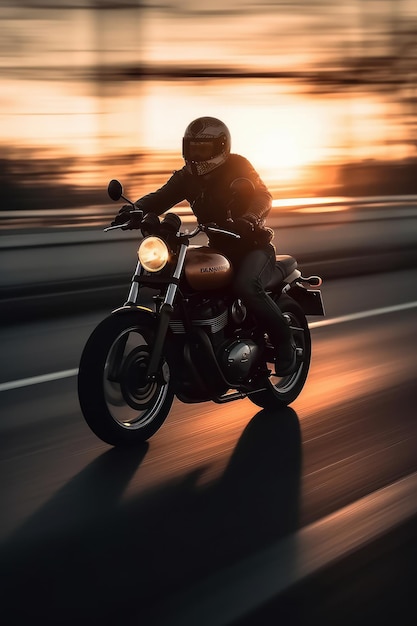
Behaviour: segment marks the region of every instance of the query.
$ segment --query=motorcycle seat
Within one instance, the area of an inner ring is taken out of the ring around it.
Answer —
[[[288,255],[276,255],[276,270],[273,275],[271,279],[266,287],[269,291],[279,287],[285,279],[291,275],[297,268],[297,261],[292,257]]]

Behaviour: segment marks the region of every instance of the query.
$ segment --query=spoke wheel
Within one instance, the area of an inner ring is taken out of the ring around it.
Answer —
[[[125,445],[145,441],[158,430],[168,415],[173,399],[173,394],[169,363],[163,356],[156,380],[148,380],[146,376],[155,334],[155,320],[137,311],[109,317],[96,328],[86,345],[80,363],[78,382],[79,398],[84,417],[92,430],[103,440],[113,445]]]

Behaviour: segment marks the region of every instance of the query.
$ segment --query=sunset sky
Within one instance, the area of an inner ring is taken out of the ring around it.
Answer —
[[[406,24],[417,24],[417,3],[413,0],[310,0],[286,2],[218,1],[207,2],[147,0],[141,8],[138,2],[67,0],[58,3],[46,0],[0,0],[0,70],[2,75],[0,133],[2,144],[29,147],[46,147],[60,154],[93,155],[143,148],[180,151],[182,132],[190,120],[201,115],[221,116],[233,132],[233,150],[246,153],[259,168],[284,168],[295,171],[300,166],[318,161],[357,158],[407,156],[409,148],[404,141],[401,107],[391,90],[358,86],[347,89],[313,83],[311,74],[335,71],[355,65],[356,59],[395,55]],[[161,67],[166,75],[179,68],[218,69],[238,71],[301,73],[310,75],[310,79],[238,78],[185,78],[174,80],[164,75],[139,79],[126,78],[126,68]],[[414,57],[415,49],[404,54]]]

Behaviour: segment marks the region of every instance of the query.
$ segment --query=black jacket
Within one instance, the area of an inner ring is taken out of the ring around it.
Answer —
[[[189,173],[184,166],[181,170],[175,171],[168,181],[159,189],[142,197],[134,204],[145,213],[151,212],[160,215],[177,204],[184,200],[188,201],[199,223],[206,224],[212,222],[216,223],[220,228],[230,229],[227,219],[229,216],[235,219],[248,214],[257,220],[257,226],[251,239],[236,240],[226,236],[212,233],[209,236],[209,245],[237,257],[244,255],[249,250],[269,243],[272,237],[271,230],[264,227],[264,221],[272,206],[272,197],[259,175],[249,161],[241,155],[235,154],[230,154],[226,162],[206,176],[194,176]],[[253,183],[255,188],[253,194],[239,201],[235,201],[229,186],[234,179],[243,177],[250,179]]]

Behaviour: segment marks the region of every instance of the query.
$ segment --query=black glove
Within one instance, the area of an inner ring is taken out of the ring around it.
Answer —
[[[119,225],[124,224],[130,220],[130,214],[129,216],[130,211],[132,211],[134,207],[131,205],[127,205],[127,204],[122,206],[115,218],[111,223],[111,226],[115,226]]]
[[[217,223],[213,222],[206,222],[208,223],[204,223],[204,227],[207,228],[214,228],[218,229],[219,227]]]
[[[246,238],[252,236],[254,232],[255,227],[255,223],[251,216],[243,216],[234,220],[231,229],[242,238]]]
[[[260,245],[266,245],[270,243],[274,238],[274,230],[269,227],[263,226],[265,227],[257,227],[256,230],[256,239]]]
[[[127,230],[141,229],[143,220],[143,211],[139,211],[139,212],[131,214],[129,217],[129,219],[123,227],[122,225],[122,230]]]

